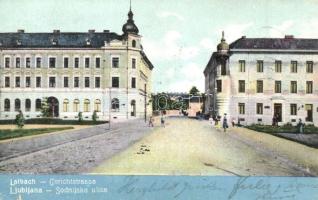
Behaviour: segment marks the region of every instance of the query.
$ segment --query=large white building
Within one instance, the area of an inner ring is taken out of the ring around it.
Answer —
[[[13,119],[20,109],[27,118],[34,118],[41,117],[41,101],[47,97],[50,108],[50,115],[56,117],[64,119],[76,119],[79,112],[83,113],[83,119],[91,119],[93,111],[97,111],[100,120],[117,119],[127,119],[144,116],[151,114],[151,106],[149,102],[149,95],[151,91],[151,74],[153,66],[145,54],[142,47],[138,28],[134,23],[132,10],[128,14],[128,21],[122,26],[123,34],[117,34],[106,30],[99,32],[92,30],[85,32],[62,32],[55,30],[50,33],[28,33],[23,30],[19,30],[14,33],[0,33],[0,119]]]
[[[242,124],[251,124],[255,123],[268,124],[272,124],[274,117],[278,120],[279,124],[284,124],[289,122],[295,124],[301,119],[308,124],[318,124],[318,39],[299,39],[292,36],[285,36],[285,38],[247,38],[244,36],[229,45],[226,43],[223,35],[221,42],[217,47],[217,51],[213,53],[204,71],[205,79],[205,85],[207,97],[205,104],[205,108],[206,114],[223,116],[226,112],[229,119],[234,119]]]

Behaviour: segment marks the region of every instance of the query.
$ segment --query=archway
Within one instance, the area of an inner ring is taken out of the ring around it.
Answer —
[[[48,101],[49,111],[49,116],[52,117],[59,117],[59,103],[57,98],[53,97],[49,97],[47,101]]]

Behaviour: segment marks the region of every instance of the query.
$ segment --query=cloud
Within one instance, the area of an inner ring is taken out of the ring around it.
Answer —
[[[158,17],[163,18],[168,18],[172,17],[178,19],[180,21],[184,21],[184,17],[183,16],[179,14],[174,12],[164,11],[160,13],[159,12]]]
[[[251,27],[253,24],[251,21],[250,23],[240,24],[230,24],[222,28],[217,29],[217,35],[218,33],[220,40],[221,38],[221,34],[223,30],[225,33],[225,37],[228,43],[232,42],[242,37],[246,33],[247,29]]]
[[[265,26],[262,28],[269,29],[268,33],[269,35],[269,37],[280,38],[285,37],[283,36],[288,35],[288,30],[290,30],[294,24],[294,21],[292,20],[287,20],[278,25],[269,26]]]
[[[199,48],[195,46],[189,46],[185,44],[183,44],[182,40],[182,36],[180,32],[173,30],[169,30],[171,31],[166,32],[162,39],[156,41],[145,38],[143,44],[144,47],[146,52],[148,53],[150,58],[157,61],[164,60],[187,60],[191,59],[195,57],[199,54]]]

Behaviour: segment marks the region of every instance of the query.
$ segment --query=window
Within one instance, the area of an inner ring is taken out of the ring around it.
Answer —
[[[222,92],[222,80],[216,80],[216,84],[217,92]]]
[[[134,58],[132,58],[132,69],[136,69],[136,59]]]
[[[113,98],[115,99],[112,99],[111,106],[113,112],[119,112],[119,100],[117,98]]]
[[[69,58],[68,57],[64,57],[64,63],[63,61],[64,65],[64,68],[68,68],[69,64]]]
[[[25,67],[28,68],[30,68],[31,64],[31,58],[30,57],[26,57],[25,63]]]
[[[119,57],[113,57],[112,60],[112,67],[114,68],[118,68],[119,66]]]
[[[79,112],[79,105],[80,103],[78,99],[75,99],[73,105],[73,111],[75,112]]]
[[[132,77],[131,82],[131,86],[132,88],[136,88],[136,78],[134,77]]]
[[[37,57],[36,60],[36,68],[41,68],[42,62],[41,58],[39,57]]]
[[[239,114],[245,114],[245,104],[244,103],[240,103],[238,104],[239,110]]]
[[[37,113],[39,111],[41,111],[42,103],[41,99],[36,99],[36,107],[35,105],[36,109]]]
[[[90,110],[90,101],[87,99],[85,99],[84,102],[84,110],[82,111],[86,112],[89,112]]]
[[[68,110],[69,104],[69,100],[68,99],[64,99],[63,104],[63,112],[68,112],[69,108]]]
[[[100,58],[98,57],[96,57],[95,62],[95,66],[96,68],[100,68]]]
[[[132,40],[132,47],[136,47],[136,41],[134,40]]]
[[[15,77],[15,87],[19,88],[20,86],[20,77]]]
[[[20,111],[21,109],[21,103],[20,99],[15,99],[15,111]]]
[[[84,64],[85,62],[85,68],[89,68],[90,66],[90,58],[86,57],[88,58],[85,58]]]
[[[101,101],[98,99],[96,99],[94,105],[94,110],[97,112],[101,112]]]
[[[8,87],[10,87],[10,77],[5,77],[5,85],[6,89]]]
[[[275,81],[275,93],[281,93],[281,81]]]
[[[256,106],[256,114],[262,115],[263,113],[263,104],[261,103],[257,103]]]
[[[281,73],[282,71],[282,62],[277,60],[276,62],[275,60],[275,72],[277,73]]]
[[[74,88],[78,88],[79,86],[79,77],[74,77]]]
[[[41,87],[41,77],[36,77],[36,87],[39,88]]]
[[[10,68],[10,59],[11,58],[7,57],[5,59],[5,68]]]
[[[8,111],[6,112],[10,111],[10,100],[9,99],[5,99],[4,104],[4,111]]]
[[[306,93],[308,94],[312,94],[313,92],[313,81],[306,81]]]
[[[290,115],[297,115],[297,104],[290,104]]]
[[[56,66],[56,58],[51,57],[50,59],[49,57],[49,68],[55,68]]]
[[[222,61],[221,66],[221,75],[226,75],[226,62],[224,61]]]
[[[49,87],[51,88],[55,88],[56,86],[56,78],[54,77],[49,77]]]
[[[77,57],[75,58],[74,59],[74,68],[79,68],[79,58]]]
[[[291,93],[297,93],[297,81],[291,81],[291,85],[290,90]]]
[[[239,72],[245,72],[245,60],[239,60]]]
[[[85,88],[89,88],[90,86],[90,78],[89,77],[85,77],[85,82],[84,80]]]
[[[68,88],[69,86],[69,77],[64,77],[64,82],[63,80],[64,84],[64,88]]]
[[[291,73],[297,73],[297,61],[291,61]]]
[[[257,80],[257,93],[263,93],[263,81],[261,80]]]
[[[20,65],[21,61],[20,57],[17,57],[16,59],[16,63],[15,64],[16,68],[20,68]]]
[[[309,73],[313,73],[313,62],[311,61],[307,61],[306,64],[306,72]]]
[[[31,110],[31,100],[30,99],[26,99],[25,102],[25,111],[28,112]]]
[[[100,88],[100,77],[95,77],[95,88]]]
[[[25,87],[28,88],[31,86],[31,77],[27,76],[26,78],[25,76]]]
[[[245,93],[245,80],[239,80],[239,93]]]
[[[119,77],[112,77],[112,87],[117,88],[119,88]]]
[[[258,60],[257,63],[257,72],[263,72],[263,61],[262,60]]]

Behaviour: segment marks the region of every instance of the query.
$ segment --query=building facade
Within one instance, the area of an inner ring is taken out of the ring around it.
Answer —
[[[151,91],[151,74],[153,67],[143,50],[138,29],[133,20],[133,14],[131,9],[128,14],[128,20],[123,26],[121,35],[106,30],[99,32],[92,30],[85,32],[62,32],[55,30],[51,33],[27,33],[20,29],[15,33],[0,33],[0,119],[13,119],[20,109],[26,118],[34,118],[41,117],[41,109],[44,100],[48,102],[50,116],[66,119],[76,119],[81,111],[84,119],[91,119],[92,114],[95,110],[100,120],[116,119],[128,119],[145,116],[151,114],[152,107],[149,103]]]
[[[247,38],[244,36],[229,45],[226,43],[223,35],[221,42],[217,47],[217,51],[213,53],[204,71],[206,92],[207,96],[205,104],[206,114],[223,116],[226,112],[229,119],[239,120],[241,124],[246,125],[256,123],[271,125],[275,119],[280,124],[291,123],[295,125],[300,119],[307,124],[318,124],[318,39],[299,39],[292,36],[285,36],[285,38]]]

